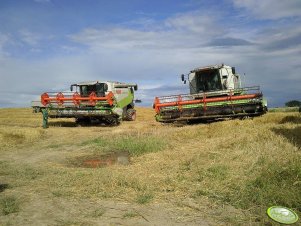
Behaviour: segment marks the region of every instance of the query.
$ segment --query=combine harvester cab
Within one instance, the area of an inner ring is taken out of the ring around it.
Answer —
[[[240,76],[235,72],[235,68],[222,64],[197,68],[191,71],[188,76],[190,94],[155,97],[153,107],[157,113],[155,117],[158,122],[193,121],[197,120],[204,121],[213,121],[228,118],[241,118],[258,116],[267,112],[267,103],[263,96],[259,86],[241,88],[241,83]],[[182,80],[186,84],[185,76],[182,74]]]
[[[43,116],[43,127],[48,128],[48,118],[75,118],[77,124],[85,125],[95,121],[113,125],[117,125],[122,120],[134,121],[136,118],[136,111],[134,108],[134,93],[137,89],[137,84],[129,84],[117,82],[101,82],[96,81],[92,82],[84,82],[71,85],[70,92],[42,93],[40,101],[32,101],[32,107],[35,113],[42,112]]]

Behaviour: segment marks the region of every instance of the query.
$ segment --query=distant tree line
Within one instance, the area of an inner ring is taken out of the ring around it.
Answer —
[[[286,108],[287,107],[301,107],[301,101],[296,100],[292,100],[285,103]]]

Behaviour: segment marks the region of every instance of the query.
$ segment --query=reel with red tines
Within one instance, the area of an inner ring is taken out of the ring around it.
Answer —
[[[87,97],[82,97],[78,92],[72,93],[74,94],[69,97],[65,97],[63,93],[62,92],[58,92],[55,97],[50,97],[48,93],[43,93],[41,96],[41,104],[45,106],[51,103],[55,103],[61,106],[66,102],[70,102],[74,104],[75,106],[79,106],[80,105],[82,101],[87,101],[91,106],[95,106],[98,101],[105,101],[111,106],[113,105],[114,101],[114,94],[111,92],[110,92],[104,97],[98,97],[95,92],[91,92],[91,94]]]

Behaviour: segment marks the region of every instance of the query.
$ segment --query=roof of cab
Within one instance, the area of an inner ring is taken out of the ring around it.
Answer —
[[[223,64],[215,64],[217,65],[212,65],[201,67],[196,68],[192,70],[191,69],[191,73],[200,71],[204,71],[214,69],[219,69],[223,67],[231,67]]]
[[[75,84],[73,84],[78,86],[87,85],[94,85],[98,83],[112,83],[123,84],[119,82],[109,81],[87,81],[85,82],[80,82]]]

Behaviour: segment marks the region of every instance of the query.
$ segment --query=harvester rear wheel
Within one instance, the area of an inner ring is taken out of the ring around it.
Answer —
[[[136,119],[136,110],[131,108],[129,110],[128,108],[125,115],[125,119],[128,121],[135,121]]]

